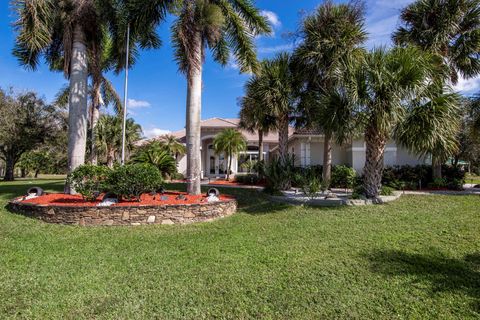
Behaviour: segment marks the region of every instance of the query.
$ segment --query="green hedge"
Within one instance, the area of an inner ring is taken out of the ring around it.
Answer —
[[[161,172],[154,166],[149,164],[139,164],[130,164],[122,166],[115,166],[112,170],[105,166],[87,165],[82,165],[75,169],[67,178],[71,186],[87,201],[94,201],[100,193],[109,192],[116,194],[120,198],[139,201],[141,194],[155,191],[161,188],[163,184],[163,180]]]

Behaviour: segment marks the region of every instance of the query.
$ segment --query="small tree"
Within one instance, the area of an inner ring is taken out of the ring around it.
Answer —
[[[96,142],[99,153],[105,157],[108,167],[112,168],[122,145],[122,120],[120,117],[109,115],[102,115],[100,118],[97,129]],[[133,150],[135,143],[141,139],[141,126],[132,119],[130,117],[126,122],[125,138],[126,136],[125,144],[126,150],[129,151]]]
[[[56,109],[48,105],[33,92],[28,92],[15,96],[11,93],[7,94],[0,92],[0,157],[6,162],[6,169],[4,179],[6,181],[14,181],[14,167],[24,153],[34,149],[48,138],[55,128],[54,123]]]
[[[180,143],[176,137],[172,135],[166,135],[161,136],[159,140],[165,150],[172,156],[176,158],[179,156],[183,156],[186,152],[186,148],[184,144]]]
[[[154,165],[162,174],[163,177],[172,176],[177,172],[176,162],[172,155],[163,143],[159,141],[153,141],[149,143],[138,148],[132,158],[132,163],[141,163]]]
[[[228,163],[227,174],[226,179],[229,180],[231,170],[232,160],[233,156],[237,155],[241,152],[246,150],[247,143],[245,139],[239,131],[229,128],[224,130],[216,136],[213,142],[213,145],[216,153],[224,153],[228,158]]]
[[[344,88],[348,81],[349,67],[359,64],[363,57],[364,51],[361,47],[367,36],[364,26],[364,8],[362,2],[354,1],[343,4],[335,4],[330,1],[325,1],[315,12],[304,20],[302,28],[303,41],[296,50],[294,56],[295,65],[298,70],[297,77],[301,79],[303,91],[300,97],[299,109],[307,126],[321,128],[324,134],[323,181],[327,186],[331,180],[332,160],[332,143],[334,139],[340,144],[346,143],[351,137],[354,126],[353,106],[352,99]]]

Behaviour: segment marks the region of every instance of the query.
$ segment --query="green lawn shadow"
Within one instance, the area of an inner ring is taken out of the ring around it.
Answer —
[[[428,284],[429,290],[429,294],[433,295],[440,292],[458,292],[466,294],[474,301],[470,306],[474,312],[480,313],[480,252],[476,252],[466,255],[460,259],[448,257],[443,253],[434,249],[428,254],[409,253],[399,250],[376,250],[363,256],[369,261],[373,272],[393,277],[407,275],[416,277],[418,281]]]

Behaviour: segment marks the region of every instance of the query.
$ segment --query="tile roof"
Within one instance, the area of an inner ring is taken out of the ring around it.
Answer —
[[[258,141],[258,133],[256,132],[253,133],[243,129],[239,129],[238,126],[240,119],[236,118],[220,118],[216,117],[201,121],[201,128],[211,128],[215,129],[228,128],[237,128],[245,137],[247,141]],[[296,129],[292,127],[289,127],[289,137],[296,135],[315,135],[322,134],[321,130],[317,129]],[[271,143],[278,143],[278,132],[274,131],[264,136],[264,142]],[[180,140],[184,140],[186,136],[186,129],[181,130],[169,133],[169,135],[173,135],[175,137]],[[161,136],[153,138],[149,140],[155,140],[160,138]]]

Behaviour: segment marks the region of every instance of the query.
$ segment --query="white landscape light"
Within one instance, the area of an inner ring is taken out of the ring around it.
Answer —
[[[124,94],[124,108],[123,112],[122,135],[122,145],[121,160],[121,164],[124,165],[125,163],[125,151],[126,129],[127,110],[128,88],[128,80],[129,58],[129,44],[130,38],[130,24],[129,22],[127,26],[126,43],[126,52],[125,71]]]

